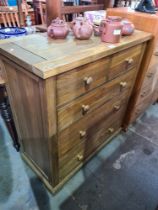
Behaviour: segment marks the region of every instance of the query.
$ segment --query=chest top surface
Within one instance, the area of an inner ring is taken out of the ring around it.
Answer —
[[[35,34],[28,36],[5,40],[0,41],[0,55],[6,57],[27,70],[44,79],[57,75],[75,68],[88,63],[93,62],[99,59],[112,54],[146,41],[152,38],[152,34],[136,30],[132,36],[124,37],[122,38],[120,43],[116,44],[110,44],[101,42],[99,37],[93,37],[89,40],[80,41],[75,39],[71,34],[64,40],[55,40],[48,38],[46,34]]]

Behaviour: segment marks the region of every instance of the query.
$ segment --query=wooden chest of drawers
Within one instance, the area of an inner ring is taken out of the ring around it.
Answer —
[[[6,79],[7,89],[10,100],[19,137],[21,141],[22,149],[21,153],[24,158],[41,178],[50,190],[54,192],[94,154],[113,137],[121,130],[128,104],[129,99],[131,95],[144,52],[146,45],[151,38],[150,34],[143,32],[137,31],[134,35],[128,38],[123,38],[119,44],[114,45],[101,43],[98,37],[94,37],[90,40],[84,41],[74,41],[71,36],[66,40],[51,40],[43,35],[34,35],[16,39],[0,45],[0,56],[2,64],[3,73]],[[73,49],[71,51],[65,49]]]
[[[133,95],[131,102],[130,101],[131,105],[129,108],[129,113],[130,113],[125,122],[125,127],[126,127],[131,123],[135,121],[140,115],[141,114],[153,103],[158,100],[158,13],[154,15],[138,12],[135,11],[129,8],[112,8],[107,10],[107,15],[113,15],[120,16],[127,19],[131,20],[134,24],[136,28],[136,29],[152,33],[153,34],[153,38],[151,42],[147,47],[145,54],[145,57],[143,61],[140,70],[141,71],[145,72],[144,73],[137,83],[138,83],[138,85],[137,89]]]

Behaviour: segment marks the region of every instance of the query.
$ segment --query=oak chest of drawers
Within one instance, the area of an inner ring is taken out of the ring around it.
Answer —
[[[123,38],[119,44],[114,45],[101,43],[99,37],[94,37],[86,41],[80,41],[74,40],[71,36],[64,40],[50,40],[44,35],[39,34],[15,39],[1,44],[0,49],[1,66],[6,81],[8,93],[10,100],[15,122],[22,148],[21,153],[24,158],[52,192],[60,188],[67,179],[76,171],[94,154],[120,131],[125,115],[129,99],[134,88],[137,75],[146,46],[150,41],[151,35],[144,32],[136,31],[133,36]]]

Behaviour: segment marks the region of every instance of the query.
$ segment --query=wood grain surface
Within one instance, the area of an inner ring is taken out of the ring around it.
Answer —
[[[84,162],[84,159],[100,146],[103,143],[115,132],[121,127],[122,121],[126,107],[127,101],[126,95],[116,99],[102,106],[91,114],[90,116],[82,120],[75,124],[70,128],[68,128],[65,132],[64,131],[59,138],[60,143],[59,160],[59,179],[63,178],[67,175],[77,166],[82,162]],[[86,138],[80,139],[79,130],[86,130]],[[117,105],[121,107],[117,112],[113,107]],[[113,129],[113,133],[108,130],[109,128]],[[63,139],[61,141],[60,137]]]
[[[13,60],[20,65],[25,68],[29,71],[44,79],[73,69],[80,66],[88,63],[93,62],[104,57],[112,54],[124,49],[131,47],[148,40],[152,37],[149,33],[139,31],[135,31],[135,33],[131,36],[122,38],[120,43],[113,45],[106,43],[101,42],[100,37],[93,37],[89,40],[76,40],[71,34],[64,40],[55,40],[48,38],[46,34],[34,34],[27,37],[22,38],[18,39],[14,39],[6,42],[0,42],[0,53]]]
[[[90,63],[63,74],[57,76],[57,102],[58,106],[65,104],[69,101],[76,98],[85,93],[86,93],[95,88],[106,82],[108,78],[108,73],[110,62],[110,58],[106,57],[108,58],[99,59],[98,61]],[[90,84],[87,84],[87,80],[91,77],[91,81]]]
[[[92,91],[87,94],[82,96],[62,107],[58,109],[58,131],[62,130],[67,127],[74,122],[79,120],[90,113],[95,109],[99,107],[103,103],[107,102],[113,98],[126,91],[129,91],[133,85],[133,83],[136,73],[136,69],[132,69],[132,70],[121,76],[115,79],[110,82],[106,83],[98,88]],[[86,105],[90,106],[88,112],[84,114],[82,109],[82,105]],[[121,82],[125,82],[126,86],[125,87],[121,87]]]

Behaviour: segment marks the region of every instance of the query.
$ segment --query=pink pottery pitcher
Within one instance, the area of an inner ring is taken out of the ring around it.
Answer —
[[[127,36],[133,34],[133,33],[135,29],[135,27],[133,23],[126,19],[125,19],[123,20],[122,21],[122,26],[123,24],[122,31],[122,35]]]
[[[73,21],[71,24],[72,24],[71,28],[72,28],[74,35],[76,39],[85,40],[90,39],[91,35],[92,37],[93,31],[93,27],[88,20],[80,15],[79,17],[78,17],[74,20]]]
[[[122,28],[121,17],[115,16],[110,16],[106,19],[101,21],[100,30],[101,35],[101,39],[103,42],[112,43],[116,43],[120,42]]]

